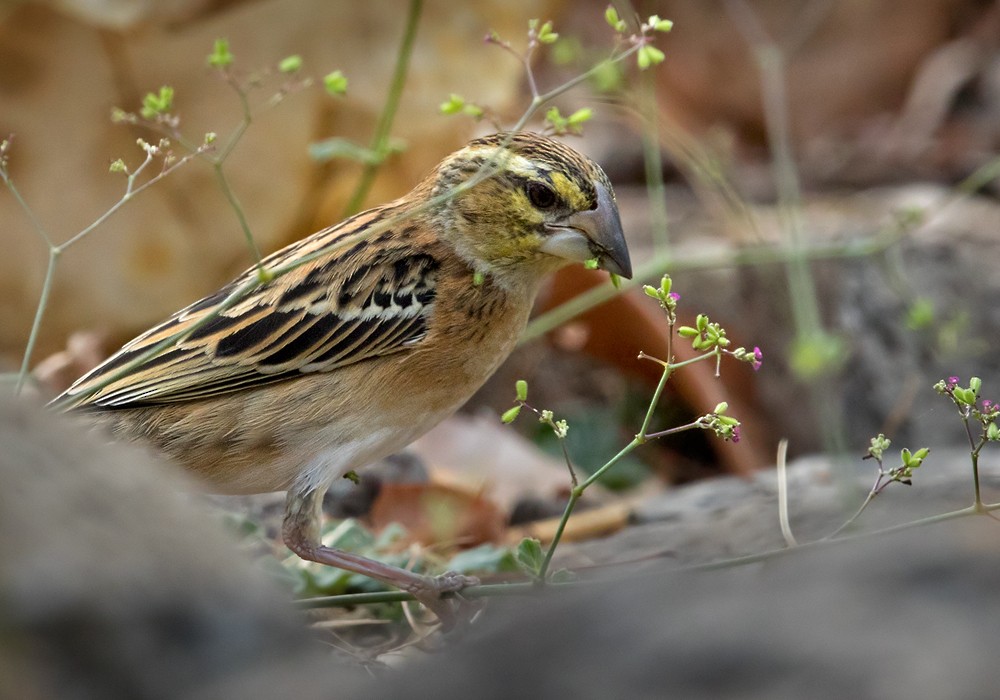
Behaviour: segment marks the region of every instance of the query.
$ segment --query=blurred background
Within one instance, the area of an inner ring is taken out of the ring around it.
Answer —
[[[726,327],[735,346],[762,348],[763,368],[725,362],[719,379],[708,362],[679,372],[656,412],[660,429],[693,419],[725,399],[744,426],[739,445],[697,431],[646,447],[611,475],[609,488],[658,487],[726,473],[746,474],[773,466],[776,440],[788,436],[793,456],[827,450],[859,457],[879,431],[902,444],[944,446],[966,440],[948,405],[930,389],[942,377],[980,375],[987,394],[997,389],[1000,268],[998,157],[1000,150],[1000,4],[994,0],[665,0],[615,4],[624,19],[655,14],[674,21],[674,30],[655,39],[664,63],[640,74],[631,60],[556,98],[564,115],[589,106],[596,116],[570,143],[600,161],[614,182],[639,281],[656,284],[667,271],[681,297],[681,323],[703,312]],[[138,0],[15,2],[0,4],[0,136],[13,135],[7,168],[18,189],[55,245],[70,239],[120,200],[126,177],[107,172],[110,161],[142,162],[135,138],[156,139],[146,129],[110,122],[113,107],[136,111],[145,93],[172,85],[181,130],[196,142],[209,130],[225,141],[243,118],[239,97],[204,60],[217,37],[229,39],[240,80],[258,74],[262,86],[249,94],[254,120],[222,168],[265,254],[342,218],[365,166],[345,158],[321,161],[310,156],[310,146],[334,136],[367,146],[383,111],[407,20],[407,4],[384,0],[360,3],[319,0]],[[420,441],[417,453],[433,474],[465,473],[489,504],[479,539],[495,538],[517,510],[565,491],[566,479],[551,437],[531,419],[501,430],[496,417],[512,403],[514,379],[528,379],[533,404],[569,419],[571,457],[584,469],[601,465],[636,433],[660,373],[655,363],[637,361],[637,353],[664,354],[666,324],[656,305],[633,288],[564,321],[552,311],[588,289],[611,291],[605,276],[574,268],[558,275],[542,298],[527,341],[459,417]],[[138,332],[222,284],[252,262],[238,222],[209,163],[193,160],[150,188],[61,255],[31,361],[55,390]],[[489,109],[502,126],[514,123],[531,101],[521,63],[483,38],[492,30],[521,50],[530,18],[552,19],[560,40],[536,52],[531,66],[543,91],[579,74],[611,53],[615,35],[603,20],[606,3],[588,0],[428,2],[421,9],[398,115],[390,127],[395,152],[378,168],[364,207],[402,195],[449,152],[493,125],[438,110],[452,92]],[[13,196],[4,190],[0,205],[0,366],[14,372],[22,362],[49,262],[49,249]],[[295,90],[274,107],[262,108],[283,84],[269,67],[293,53],[303,58],[303,73],[318,77],[338,68],[350,80],[346,97],[333,99],[318,88]]]

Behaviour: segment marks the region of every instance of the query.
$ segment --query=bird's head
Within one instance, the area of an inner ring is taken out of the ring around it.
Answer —
[[[436,217],[442,233],[479,272],[500,276],[525,275],[535,278],[570,263],[596,259],[599,267],[620,276],[631,277],[631,264],[612,187],[605,173],[595,162],[562,143],[534,133],[496,134],[476,139],[441,163],[431,178],[433,197],[458,190],[455,196],[447,198]]]

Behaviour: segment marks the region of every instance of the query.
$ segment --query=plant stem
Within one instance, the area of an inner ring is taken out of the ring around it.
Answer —
[[[663,168],[660,144],[658,136],[659,129],[658,122],[659,111],[656,99],[656,83],[652,71],[644,71],[641,76],[641,83],[639,88],[641,113],[643,118],[642,143],[650,227],[653,239],[655,254],[669,258],[668,216],[666,206],[666,193],[663,177]]]
[[[15,395],[19,395],[23,388],[29,375],[30,363],[35,347],[53,283],[56,265],[61,252],[61,248],[54,246],[49,246],[47,267],[43,284],[28,340],[23,357],[14,391]]]
[[[653,395],[637,437],[640,441],[644,442],[648,436],[648,430],[655,410],[659,403],[660,398],[668,380],[672,372],[672,366],[668,364],[664,369]],[[670,359],[668,356],[668,363]]]
[[[980,481],[978,459],[982,443],[978,447],[971,452],[971,456],[974,487],[974,507],[977,512],[985,512],[981,496],[981,486]]]
[[[253,235],[243,207],[233,191],[223,170],[224,157],[220,157],[212,162],[218,185],[237,217],[239,224],[244,235],[247,246],[251,253],[260,280],[264,281],[269,278],[269,274],[263,266],[261,253]]]
[[[623,457],[642,444],[638,438],[634,438],[631,442],[603,466],[592,474],[585,480],[571,490],[570,496],[545,557],[539,569],[539,579],[544,581],[556,549],[562,537],[569,518],[577,502],[587,488]]]
[[[345,210],[345,218],[359,211],[372,186],[379,168],[388,155],[390,134],[403,90],[405,85],[422,8],[422,0],[411,0],[404,30],[387,98],[375,130],[369,150],[378,157],[374,161],[365,164],[358,184]]]

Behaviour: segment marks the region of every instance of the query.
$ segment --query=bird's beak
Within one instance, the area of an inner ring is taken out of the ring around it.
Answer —
[[[549,232],[540,249],[547,254],[578,262],[596,258],[600,267],[611,273],[627,278],[632,277],[632,268],[616,202],[610,189],[599,182],[596,187],[597,193],[597,205],[594,209],[573,213],[560,223],[547,226]]]

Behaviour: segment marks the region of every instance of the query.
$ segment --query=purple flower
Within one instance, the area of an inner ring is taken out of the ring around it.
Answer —
[[[948,388],[953,388],[960,382],[959,377],[955,376],[950,376],[947,381]]]
[[[982,413],[988,413],[992,412],[996,404],[990,400],[982,400]]]
[[[670,292],[668,295],[669,298],[675,302],[679,301],[681,297],[680,297],[679,293],[675,292]]]
[[[731,437],[731,441],[734,443],[738,443],[740,440],[740,426],[738,425],[733,427]]]
[[[753,350],[753,355],[754,359],[751,363],[754,371],[758,371],[762,365],[762,352],[759,347],[755,346]]]

